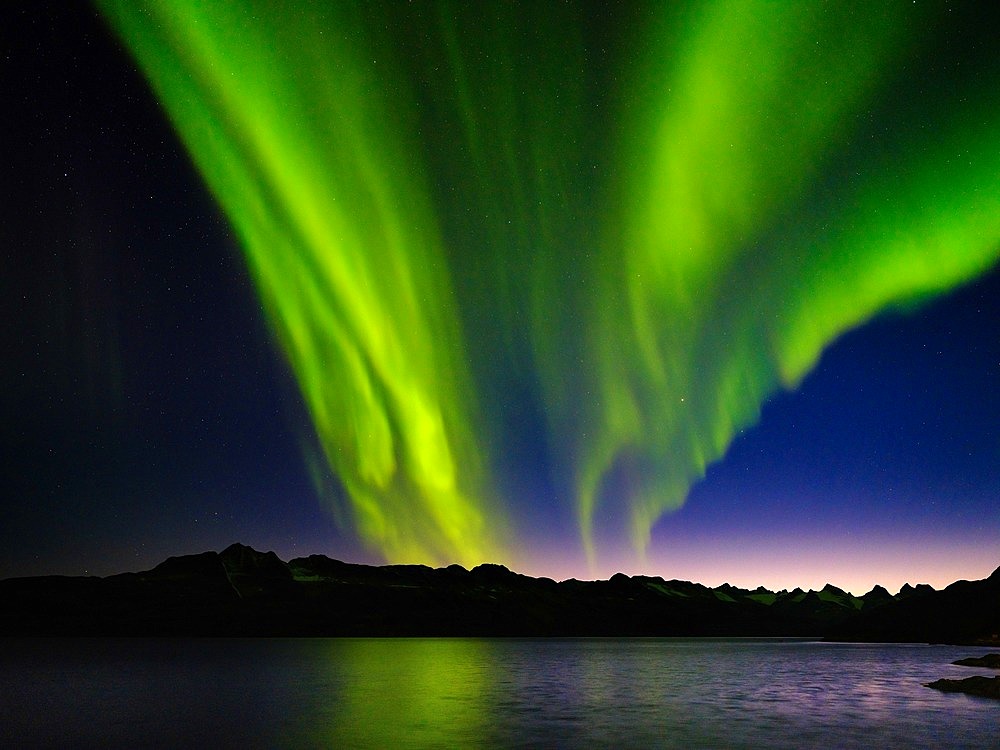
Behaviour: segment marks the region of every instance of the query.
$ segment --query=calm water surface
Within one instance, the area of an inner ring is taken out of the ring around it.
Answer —
[[[779,640],[643,639],[505,640],[449,639],[0,639],[0,747],[40,747],[499,748],[1000,748],[1000,702],[932,691],[921,684],[938,678],[996,673],[949,665],[956,658],[988,652],[977,648],[830,644]]]

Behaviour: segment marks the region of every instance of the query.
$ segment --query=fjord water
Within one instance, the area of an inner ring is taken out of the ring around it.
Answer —
[[[507,748],[914,748],[999,748],[1000,702],[930,690],[922,682],[990,672],[949,665],[952,660],[988,649],[941,646],[827,644],[801,640],[629,639],[6,639],[0,642],[0,747],[16,747]]]

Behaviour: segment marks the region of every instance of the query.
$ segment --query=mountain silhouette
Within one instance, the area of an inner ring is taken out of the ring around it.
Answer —
[[[436,569],[420,565],[358,565],[316,555],[283,561],[274,554],[236,543],[222,551],[172,557],[148,571],[101,577],[46,576],[0,580],[0,597],[7,613],[0,623],[0,635],[380,636],[800,636],[855,641],[982,643],[997,642],[1000,631],[1000,570],[984,581],[959,581],[938,592],[928,586],[906,587],[894,596],[879,585],[860,598],[829,584],[819,591],[744,589],[726,584],[713,588],[686,581],[619,574],[603,581],[555,580],[520,575],[501,565],[485,564],[469,570],[457,565]]]

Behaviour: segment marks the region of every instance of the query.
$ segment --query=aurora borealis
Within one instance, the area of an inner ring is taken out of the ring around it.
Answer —
[[[310,423],[298,436],[320,493],[345,534],[388,561],[473,565],[487,560],[567,572],[576,560],[578,577],[669,555],[652,530],[672,519],[714,464],[725,469],[734,439],[751,437],[764,407],[808,378],[824,352],[846,333],[897,310],[919,315],[939,297],[993,270],[1000,255],[1000,68],[988,42],[995,20],[976,7],[929,4],[708,2],[675,4],[499,3],[147,3],[101,0],[98,7],[137,65],[228,224]],[[977,455],[991,467],[972,491],[988,529],[997,526],[997,429],[979,429]],[[982,379],[986,413],[996,411],[995,372]],[[787,465],[783,472],[811,474],[813,465]],[[996,341],[996,323],[979,334]]]

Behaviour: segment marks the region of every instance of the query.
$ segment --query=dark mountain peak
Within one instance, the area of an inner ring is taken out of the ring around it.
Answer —
[[[880,585],[875,585],[872,589],[861,597],[860,607],[866,611],[894,602],[897,599],[891,595],[888,590]]]
[[[235,543],[226,548],[219,556],[228,574],[232,577],[247,577],[290,580],[293,576],[289,566],[279,559],[273,551],[263,553],[245,545]]]
[[[925,595],[930,593],[934,593],[935,589],[928,584],[919,584],[915,586],[911,586],[909,583],[905,583],[897,595],[900,598],[905,598],[920,595]]]
[[[229,546],[219,553],[223,560],[226,560],[246,562],[257,561],[265,559],[278,559],[276,555],[273,551],[265,552],[260,552],[250,546],[238,543],[234,543]]]
[[[987,581],[988,580],[996,582],[1000,582],[1000,566],[988,577]]]
[[[511,571],[504,565],[489,563],[483,563],[473,568],[470,572],[478,580],[489,582],[495,582],[508,581],[519,576]]]
[[[646,596],[652,592],[658,595],[666,594],[672,591],[673,587],[668,583],[637,575],[632,577],[619,571],[606,581],[599,581],[593,582],[602,586],[608,587],[617,593],[629,596]]]
[[[888,599],[892,599],[892,595],[884,586],[880,586],[876,583],[868,593],[861,597],[863,599],[867,602],[870,601],[880,601]]]
[[[845,597],[849,596],[847,592],[829,583],[827,583],[821,591],[830,594],[834,595],[838,597]]]

